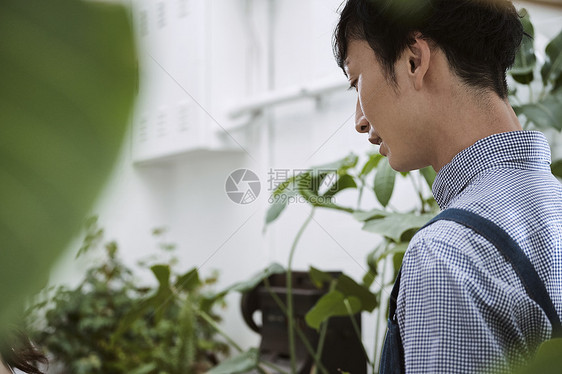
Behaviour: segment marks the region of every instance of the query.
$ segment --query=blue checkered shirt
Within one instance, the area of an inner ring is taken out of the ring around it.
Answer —
[[[396,313],[403,343],[406,373],[474,373],[492,370],[507,372],[531,358],[541,342],[550,338],[552,327],[544,312],[528,295],[512,267],[491,243],[467,227],[451,221],[438,221],[417,233],[412,240],[403,260],[402,275]],[[562,187],[550,171],[550,148],[541,132],[517,131],[497,134],[480,140],[460,153],[439,171],[433,186],[433,193],[441,209],[454,207],[469,210],[493,221],[506,231],[521,247],[545,284],[558,314],[562,316]]]

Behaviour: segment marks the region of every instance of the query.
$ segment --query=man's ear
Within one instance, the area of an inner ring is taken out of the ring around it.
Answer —
[[[431,57],[431,49],[428,41],[421,37],[423,36],[418,32],[413,35],[414,41],[406,50],[406,56],[408,67],[408,75],[413,82],[415,88],[418,90],[422,88],[429,68]]]

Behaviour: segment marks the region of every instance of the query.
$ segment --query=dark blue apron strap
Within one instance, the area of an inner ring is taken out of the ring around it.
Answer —
[[[544,311],[552,325],[552,337],[562,337],[562,324],[544,284],[541,280],[533,266],[517,243],[502,229],[497,224],[474,213],[462,209],[450,208],[443,211],[427,223],[424,227],[438,220],[448,220],[456,222],[470,228],[491,242],[510,263],[522,282],[528,294]]]

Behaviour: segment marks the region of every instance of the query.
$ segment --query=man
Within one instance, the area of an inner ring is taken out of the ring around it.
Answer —
[[[510,2],[501,0],[437,0],[431,1],[347,0],[334,36],[336,56],[351,84],[357,91],[356,130],[367,134],[371,143],[380,145],[380,151],[396,171],[409,171],[430,165],[438,172],[432,192],[442,209],[460,208],[492,221],[511,237],[530,261],[550,297],[557,319],[562,313],[562,188],[550,171],[550,149],[542,133],[524,131],[507,100],[506,70],[512,65],[523,34],[519,16]],[[551,338],[554,326],[543,309],[529,294],[515,269],[489,240],[463,224],[442,219],[419,231],[412,240],[404,257],[394,318],[398,323],[401,365],[407,373],[467,373],[511,370],[530,359],[541,342]]]

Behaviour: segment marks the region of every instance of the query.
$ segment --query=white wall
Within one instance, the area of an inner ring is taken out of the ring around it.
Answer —
[[[155,242],[150,233],[153,227],[169,227],[168,240],[177,243],[182,266],[186,269],[196,265],[204,276],[217,268],[220,272],[219,288],[247,278],[274,260],[286,265],[290,244],[311,208],[303,203],[290,206],[264,234],[264,218],[268,203],[268,169],[301,169],[339,159],[351,152],[362,155],[375,150],[365,137],[355,132],[352,117],[355,106],[355,93],[343,91],[325,96],[321,103],[308,99],[268,109],[251,121],[246,128],[228,131],[242,147],[233,144],[225,150],[195,150],[175,157],[133,166],[134,130],[126,143],[107,189],[94,210],[107,232],[107,238],[117,240],[124,252],[122,254],[129,262],[154,252]],[[332,56],[331,39],[340,0],[204,0],[211,4],[206,20],[210,34],[205,36],[203,48],[206,58],[201,69],[203,88],[196,96],[208,112],[227,130],[235,124],[225,115],[227,107],[269,90],[278,90],[342,75]],[[309,265],[328,270],[342,270],[359,280],[366,270],[365,257],[379,240],[375,235],[361,231],[360,224],[344,213],[319,210],[314,221],[304,235],[295,256],[295,269],[306,269]],[[224,189],[226,178],[234,169],[249,168],[258,174],[262,183],[261,195],[254,203],[239,206],[228,199]],[[229,334],[244,346],[256,345],[259,337],[246,328],[239,312],[239,295],[230,295],[223,325]],[[164,94],[170,100],[181,100],[185,93],[163,74],[154,83],[175,92],[155,94],[141,82],[140,105],[136,114],[158,109],[156,103]],[[551,34],[560,24],[560,9],[555,13],[543,7],[525,5],[531,10],[537,28]],[[393,205],[405,209],[413,204],[409,185],[401,181],[391,201]],[[55,279],[69,279],[69,269],[76,268],[70,254],[55,271]],[[173,72],[181,83],[190,79],[190,66],[176,66]],[[364,316],[366,342],[372,344],[373,316]],[[348,191],[337,202],[342,205],[355,205],[356,194]],[[206,118],[205,124],[212,134],[225,134],[218,124]],[[374,200],[366,199],[364,207],[375,207]]]

